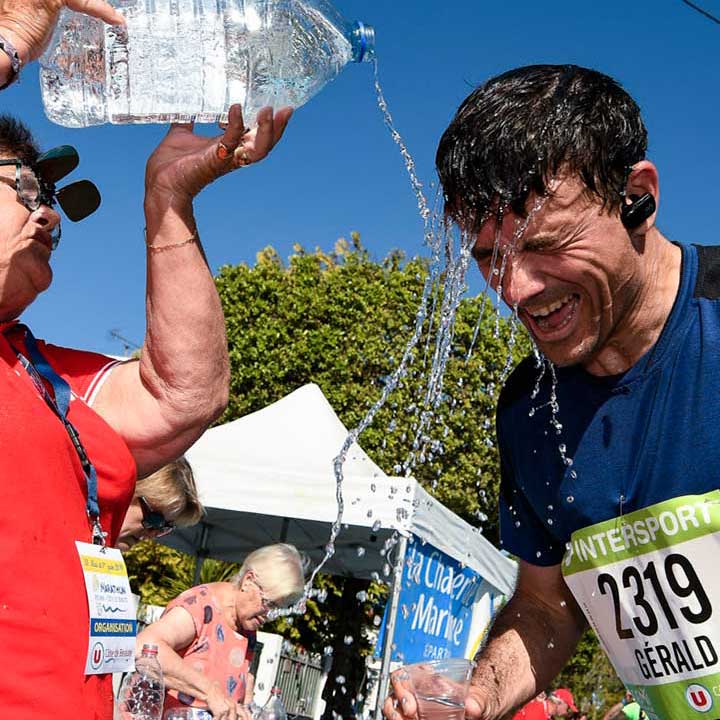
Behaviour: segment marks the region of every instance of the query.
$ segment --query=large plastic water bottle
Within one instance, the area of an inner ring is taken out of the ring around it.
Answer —
[[[127,674],[123,680],[115,705],[114,720],[161,720],[164,701],[165,691],[162,670],[157,657],[158,651],[157,645],[143,644],[141,656],[135,661],[135,671]]]
[[[269,698],[260,711],[257,720],[287,720],[287,713],[280,696],[282,691],[277,687],[273,687]]]
[[[48,48],[41,60],[40,80],[46,113],[52,121],[72,128],[106,123],[197,122],[225,121],[230,104],[242,103],[245,122],[252,125],[260,107],[301,106],[350,62],[370,61],[374,56],[374,30],[360,22],[346,22],[327,0],[110,0],[126,17],[127,27],[109,27],[87,16],[64,10]]]

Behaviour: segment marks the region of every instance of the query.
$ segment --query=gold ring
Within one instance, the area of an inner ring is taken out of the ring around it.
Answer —
[[[236,167],[241,167],[249,165],[252,161],[248,154],[247,150],[244,149],[238,153],[237,150],[234,156],[234,163]]]
[[[218,159],[223,161],[226,160],[232,156],[233,152],[228,146],[221,141],[219,141],[216,147],[216,156]]]

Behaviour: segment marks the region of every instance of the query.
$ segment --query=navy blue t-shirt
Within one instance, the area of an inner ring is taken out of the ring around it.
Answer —
[[[624,375],[596,378],[579,366],[556,369],[557,420],[563,427],[558,435],[553,421],[551,372],[546,369],[535,398],[531,398],[541,372],[534,358],[526,358],[511,375],[500,396],[497,415],[497,428],[501,462],[500,524],[503,548],[531,564],[546,566],[559,564],[573,531],[679,496],[704,493],[720,486],[720,247],[682,246],[682,264],[679,294],[656,345]],[[560,445],[572,465],[565,464]]]

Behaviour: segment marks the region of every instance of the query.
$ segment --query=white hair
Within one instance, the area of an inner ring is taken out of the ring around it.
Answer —
[[[299,552],[294,546],[283,543],[279,543],[262,547],[249,554],[245,559],[240,569],[230,580],[239,588],[245,575],[252,570],[263,590],[271,600],[282,606],[289,606],[302,596],[304,588],[303,562]]]

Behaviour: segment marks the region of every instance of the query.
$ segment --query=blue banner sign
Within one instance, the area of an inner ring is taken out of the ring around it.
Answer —
[[[411,538],[408,543],[394,636],[391,640],[393,647],[392,659],[406,664],[422,661],[464,656],[471,625],[473,606],[482,578],[475,572],[459,563],[431,545]],[[376,646],[376,656],[381,655],[385,637],[389,608],[388,603]]]

